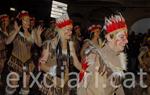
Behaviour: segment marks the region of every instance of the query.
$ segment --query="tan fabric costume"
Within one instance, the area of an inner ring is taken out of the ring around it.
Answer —
[[[33,40],[31,36],[27,39],[26,40],[23,36],[23,33],[22,35],[20,31],[19,33],[16,37],[13,42],[13,48],[12,53],[8,62],[8,67],[9,65],[10,70],[14,71],[20,74],[21,76],[23,73],[23,66],[27,66],[28,68],[27,67],[28,71],[27,69],[28,72],[33,70],[34,66],[32,63],[33,63],[31,57],[31,47],[33,43]]]
[[[123,74],[123,70],[125,70],[125,64],[126,66],[125,58],[124,54],[118,54],[112,50],[110,49],[108,45],[106,45],[101,49],[93,44],[91,41],[87,41],[86,43],[86,47],[84,50],[83,54],[83,58],[87,58],[88,65],[89,65],[87,69],[86,68],[86,73],[84,77],[80,83],[79,84],[78,91],[78,95],[125,95],[123,89],[122,85],[120,85],[122,80],[124,76]],[[112,77],[113,78],[113,82],[111,82],[115,85],[119,85],[118,87],[114,88],[112,87],[110,81],[111,81]],[[116,63],[120,64],[120,66],[115,66],[115,62]],[[113,73],[115,73],[115,75],[114,75],[110,78]]]
[[[55,33],[53,28],[48,28],[47,30],[42,33],[42,38],[43,36],[44,41],[53,39],[55,37]]]
[[[55,80],[56,84],[57,85],[47,88],[49,87],[44,86],[43,83],[45,82],[42,82],[42,88],[40,88],[40,90],[42,93],[42,95],[72,95],[70,94],[69,93],[69,89],[67,85],[67,83],[69,79],[69,68],[72,63],[72,59],[69,65],[68,60],[69,56],[66,55],[67,51],[63,51],[62,49],[62,56],[63,58],[62,59],[64,68],[65,69],[61,70],[57,68],[61,68],[57,63],[57,59],[58,59],[60,58],[56,56],[56,47],[58,43],[58,38],[56,37],[50,41],[46,41],[43,47],[43,48],[47,50],[47,52],[43,52],[41,59],[40,57],[40,62],[43,61],[45,61],[48,65],[50,68],[51,69],[50,72],[47,72],[48,74],[47,78],[46,76],[47,82],[47,84],[50,85],[54,83]],[[61,84],[61,79],[64,79],[64,83]],[[62,73],[64,74],[63,78],[59,75]],[[46,74],[45,72],[44,74]]]

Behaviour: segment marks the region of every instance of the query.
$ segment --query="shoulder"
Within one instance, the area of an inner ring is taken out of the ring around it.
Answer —
[[[82,48],[82,55],[85,56],[91,55],[94,54],[98,54],[97,50],[98,52],[98,50],[91,42],[90,40],[86,40],[85,39],[84,44]]]

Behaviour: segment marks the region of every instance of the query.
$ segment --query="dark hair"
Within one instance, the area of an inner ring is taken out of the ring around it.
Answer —
[[[65,69],[64,66],[63,61],[66,61],[69,69],[71,66],[70,66],[72,61],[71,60],[70,51],[69,46],[69,42],[67,42],[67,57],[65,57],[62,53],[61,41],[59,40],[58,44],[56,48],[56,52],[57,66],[57,76],[60,77],[62,76],[60,75],[62,71],[63,73]],[[62,69],[63,66],[64,69]]]
[[[13,29],[14,31],[14,25],[16,20],[10,20],[9,25],[8,24],[7,29],[7,30],[9,34]]]
[[[16,21],[18,25],[18,26],[22,25],[22,20],[21,20],[17,18],[16,17]]]
[[[91,41],[94,36],[94,32],[90,32],[90,37],[89,37],[90,39]]]

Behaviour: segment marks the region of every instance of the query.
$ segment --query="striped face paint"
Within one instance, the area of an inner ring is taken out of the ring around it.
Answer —
[[[115,44],[117,51],[123,51],[124,49],[124,48],[128,42],[127,36],[127,32],[126,31],[128,30],[123,30],[123,31],[116,33],[115,38],[114,37]]]

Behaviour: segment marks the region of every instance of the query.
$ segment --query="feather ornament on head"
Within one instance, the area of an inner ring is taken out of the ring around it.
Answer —
[[[67,12],[65,13],[60,17],[56,19],[56,27],[61,28],[66,27],[64,26],[72,25],[72,21],[69,17]]]
[[[23,17],[28,16],[30,17],[28,11],[22,10],[17,16],[17,18],[21,20]]]
[[[80,26],[78,25],[77,24],[74,28],[74,30],[76,30],[80,29]]]
[[[102,26],[98,24],[96,25],[92,24],[94,25],[91,25],[88,29],[88,31],[93,32],[95,32],[92,30],[99,29],[101,30]]]
[[[0,20],[3,21],[6,19],[10,18],[9,17],[7,14],[4,14],[0,15]]]
[[[125,20],[121,14],[119,13],[118,15],[114,15],[113,17],[113,15],[109,18],[105,17],[105,22],[104,29],[105,29],[107,33],[111,33],[117,31],[115,30],[123,29],[127,29],[127,26]]]

